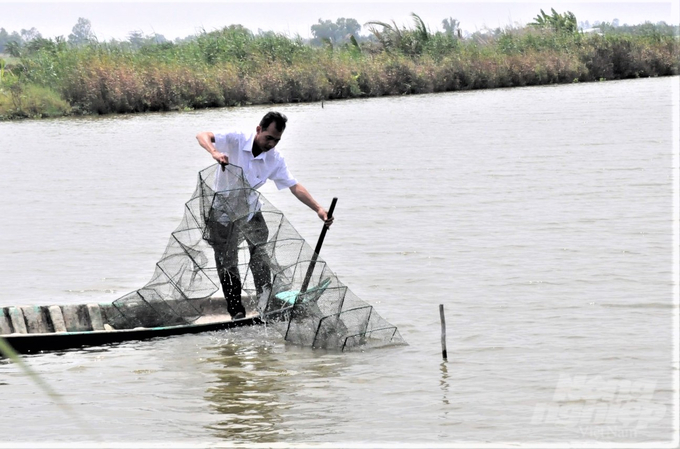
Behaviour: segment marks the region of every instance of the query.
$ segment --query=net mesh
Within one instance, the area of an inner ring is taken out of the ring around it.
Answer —
[[[190,200],[186,203],[184,216],[178,228],[172,233],[167,246],[148,284],[116,300],[112,304],[120,327],[154,327],[189,324],[202,317],[204,313],[199,300],[222,294],[221,281],[226,277],[241,290],[243,304],[249,317],[256,315],[263,321],[280,331],[285,340],[300,345],[318,348],[345,350],[405,344],[396,327],[380,317],[373,307],[360,299],[343,284],[286,219],[264,196],[249,186],[240,167],[229,165],[217,176],[222,167],[216,164],[199,172],[197,186]],[[231,270],[221,272],[217,260],[221,257],[228,259]]]

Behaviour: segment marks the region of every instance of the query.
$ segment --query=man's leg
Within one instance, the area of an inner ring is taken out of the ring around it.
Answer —
[[[241,312],[245,317],[245,309],[241,301],[241,293],[242,285],[238,268],[238,229],[233,223],[226,226],[216,223],[212,223],[211,236],[213,241],[211,243],[214,249],[217,271],[227,305],[228,312],[233,317]]]
[[[271,289],[271,275],[269,255],[266,252],[266,245],[268,238],[268,229],[262,213],[255,213],[248,225],[248,232],[246,236],[250,253],[250,259],[249,264],[258,296],[266,289]]]

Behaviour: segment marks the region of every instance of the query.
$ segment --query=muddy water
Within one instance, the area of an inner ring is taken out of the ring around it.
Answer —
[[[322,256],[345,284],[397,327],[410,346],[350,354],[320,352],[287,345],[270,329],[258,328],[128,343],[109,347],[30,356],[25,359],[78,415],[71,418],[14,365],[0,361],[0,390],[3,398],[2,445],[62,444],[70,447],[88,441],[177,445],[252,443],[421,444],[430,447],[482,443],[671,442],[674,396],[677,400],[678,363],[672,352],[678,313],[677,222],[678,145],[677,118],[678,77],[670,78],[469,92],[280,106],[291,121],[280,147],[296,177],[325,205],[337,195],[336,223],[326,237]],[[198,171],[212,163],[193,138],[198,131],[234,126],[253,128],[268,107],[251,107],[196,112],[0,123],[0,289],[3,305],[108,302],[147,283],[193,189]],[[312,243],[320,230],[320,221],[287,191],[268,185],[261,190]],[[446,305],[449,361],[441,362],[438,305]]]

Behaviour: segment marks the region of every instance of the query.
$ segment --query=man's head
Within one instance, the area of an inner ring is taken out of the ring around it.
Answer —
[[[269,111],[261,120],[259,126],[263,129],[268,129],[271,123],[275,123],[276,130],[282,133],[286,127],[287,117],[279,112]]]
[[[255,144],[264,152],[269,151],[277,145],[281,138],[286,126],[287,117],[281,113],[272,111],[267,113],[262,119],[256,129]]]

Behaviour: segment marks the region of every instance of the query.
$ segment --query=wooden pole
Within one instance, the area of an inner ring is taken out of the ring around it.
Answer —
[[[308,287],[317,260],[327,231],[329,227],[325,224],[324,224],[315,249],[309,266],[301,288],[300,290],[300,294],[304,294]],[[337,202],[338,198],[334,197],[332,200],[332,202],[327,214],[327,218],[330,219],[334,211],[335,206]]]
[[[443,360],[447,360],[446,337],[446,327],[444,309],[444,305],[440,303],[439,307],[441,324],[441,338],[442,354]]]
[[[326,233],[328,229],[328,225],[324,224],[311,260],[300,290],[292,306],[294,310],[298,303],[297,298],[306,292],[312,277],[313,271],[319,255]],[[338,198],[334,197],[327,214],[327,218],[331,218]],[[292,320],[292,311],[289,317],[288,326],[283,340],[287,339],[288,333],[289,333]]]

